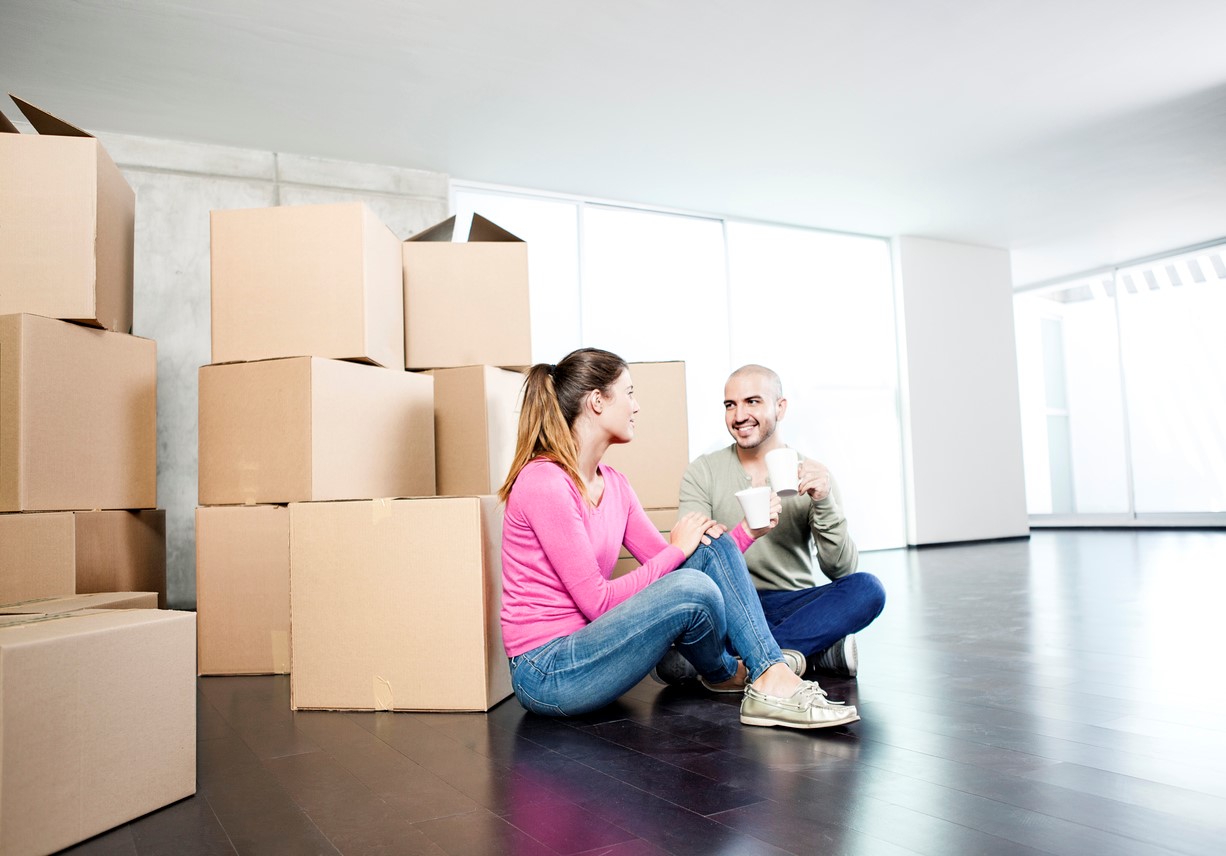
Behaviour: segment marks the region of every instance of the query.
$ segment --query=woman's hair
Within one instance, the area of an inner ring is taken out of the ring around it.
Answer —
[[[518,424],[516,451],[507,478],[499,493],[500,499],[505,502],[521,470],[532,460],[539,457],[548,459],[559,465],[573,481],[586,501],[587,491],[578,471],[578,449],[572,429],[581,410],[584,397],[594,389],[608,394],[612,385],[628,368],[626,362],[613,353],[595,348],[584,348],[572,352],[555,366],[543,363],[534,365],[528,370],[523,389],[523,402]]]

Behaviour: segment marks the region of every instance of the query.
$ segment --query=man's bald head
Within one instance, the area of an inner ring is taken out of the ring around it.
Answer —
[[[767,389],[777,402],[783,398],[781,381],[776,372],[769,368],[758,364],[747,364],[735,370],[729,377],[729,381],[742,377],[753,376],[761,379],[767,384]]]

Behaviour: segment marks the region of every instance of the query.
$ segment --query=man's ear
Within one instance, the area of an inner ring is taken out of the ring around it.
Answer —
[[[786,413],[788,403],[786,398],[780,398],[776,404],[776,420],[782,420]]]

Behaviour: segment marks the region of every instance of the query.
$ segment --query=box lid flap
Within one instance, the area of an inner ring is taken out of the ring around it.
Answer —
[[[18,106],[26,118],[39,134],[47,135],[92,138],[92,135],[28,103],[10,93],[10,97]]]
[[[520,238],[480,215],[474,212],[468,238],[468,242],[523,242]]]
[[[1,111],[0,113],[0,133],[19,133],[17,128],[13,124]]]
[[[405,242],[450,242],[453,237],[455,221],[455,217],[453,216],[437,224],[407,238]]]

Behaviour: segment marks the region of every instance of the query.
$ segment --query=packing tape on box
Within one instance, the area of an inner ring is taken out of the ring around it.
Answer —
[[[289,635],[288,631],[271,630],[271,654],[274,671],[278,674],[285,674],[290,672],[290,648]]]
[[[392,501],[390,498],[372,499],[372,523],[377,525],[384,520],[390,517],[392,513]]]
[[[376,675],[372,677],[373,700],[374,700],[373,706],[375,710],[384,711],[391,711],[394,709],[393,702],[393,696],[390,682],[379,676]]]

